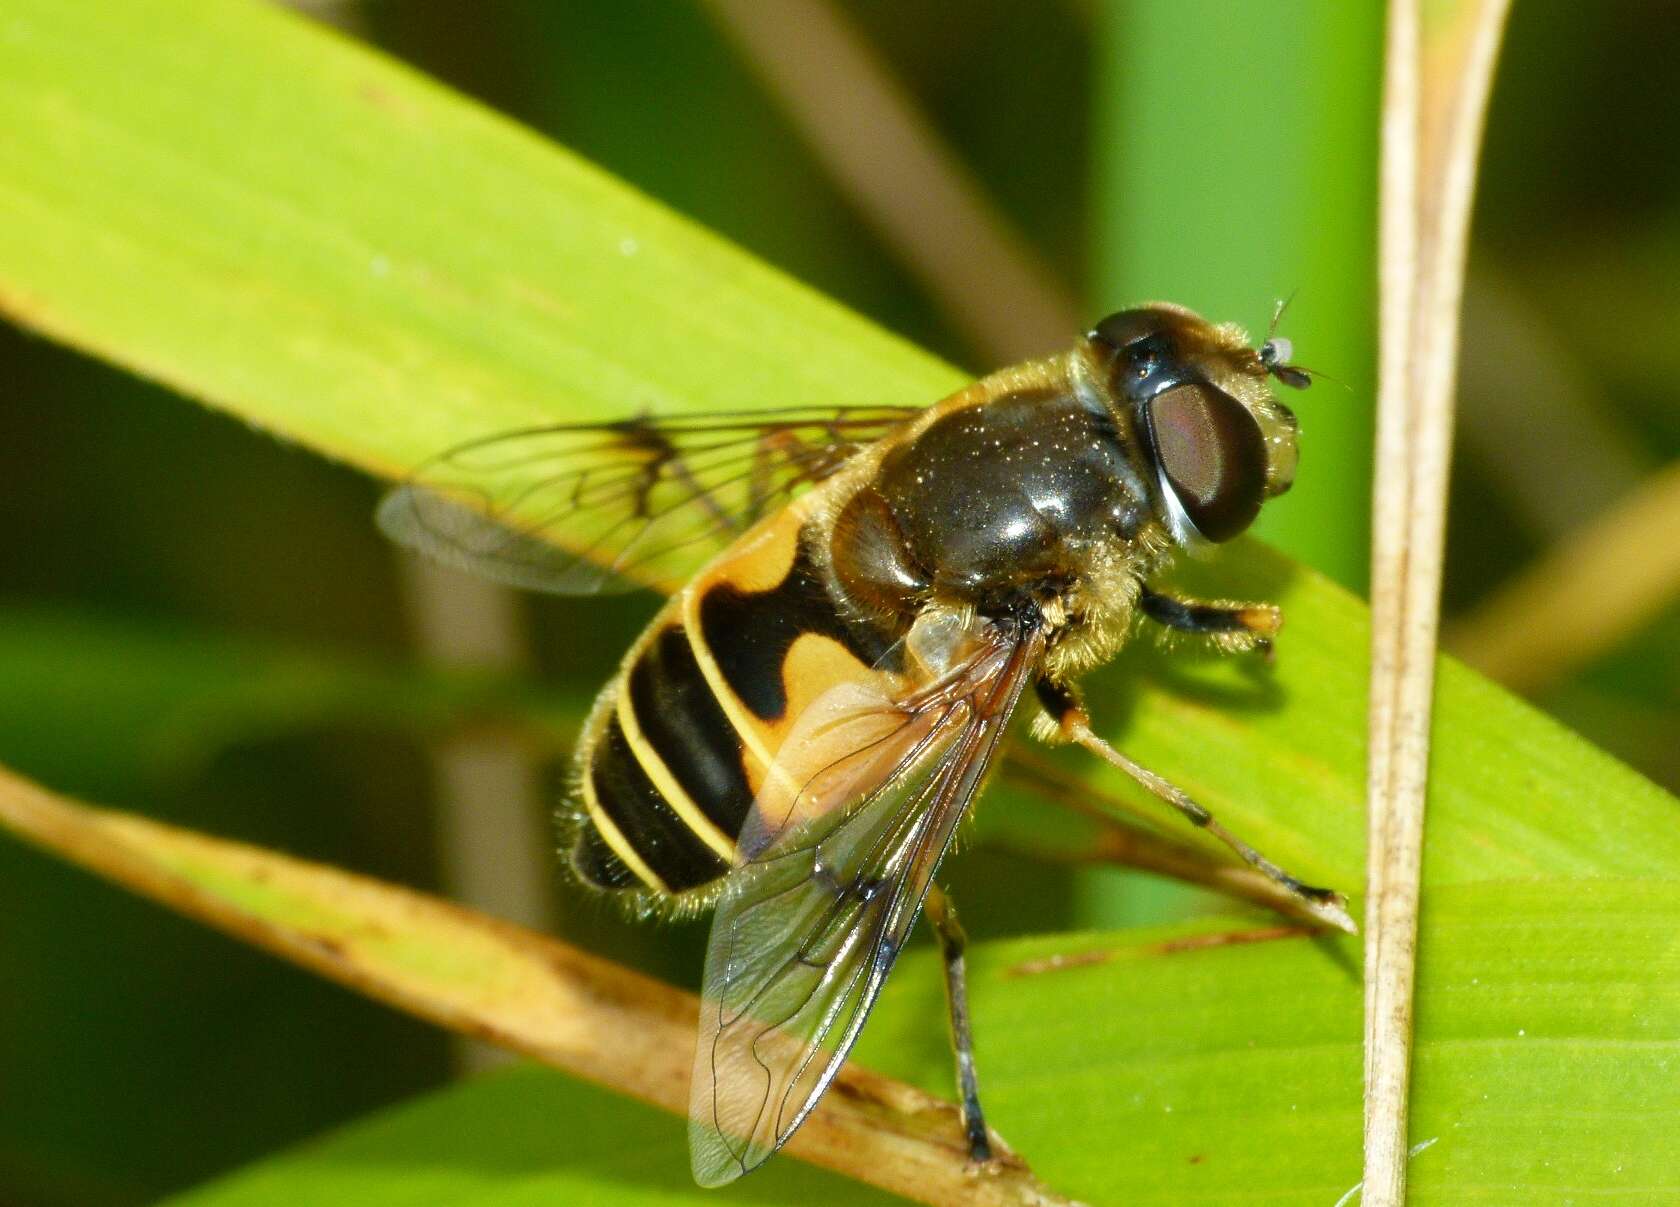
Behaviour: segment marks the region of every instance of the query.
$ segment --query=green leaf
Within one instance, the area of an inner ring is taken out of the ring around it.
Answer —
[[[1357,944],[1315,939],[1225,918],[1186,927],[984,944],[973,955],[974,1004],[988,1109],[1000,1130],[1032,1156],[1050,1184],[1098,1203],[1335,1203],[1358,1179],[1360,1024]],[[1544,884],[1490,883],[1433,893],[1425,927],[1423,974],[1431,989],[1421,1012],[1412,1134],[1427,1145],[1412,1162],[1412,1187],[1417,1203],[1555,1202],[1613,1194],[1617,1202],[1664,1203],[1680,1194],[1671,1133],[1680,1082],[1665,1074],[1679,1057],[1680,884],[1603,880],[1562,899]],[[182,1207],[253,1207],[286,1201],[517,1203],[568,1200],[587,1191],[603,1202],[703,1201],[683,1180],[682,1135],[669,1119],[531,1069],[452,1089],[177,1200]],[[932,952],[909,956],[861,1046],[868,1061],[939,1090],[951,1075],[940,1030],[941,988]],[[872,1201],[826,1176],[774,1166],[739,1187],[751,1202]]]
[[[299,1203],[354,1203],[361,1207],[474,1207],[584,1203],[609,1207],[662,1203],[717,1204],[721,1197],[694,1185],[687,1168],[686,1133],[669,1115],[547,1070],[525,1066],[493,1074],[381,1114],[246,1171],[170,1200],[172,1207],[287,1207]],[[730,1191],[729,1201],[775,1204],[816,1201],[843,1205],[894,1202],[895,1198],[834,1175],[789,1163],[775,1163]]]
[[[461,439],[530,422],[761,404],[931,401],[960,380],[952,371],[536,137],[394,64],[268,6],[225,0],[10,0],[0,29],[0,309],[25,324],[331,456],[388,476]],[[1439,680],[1419,1004],[1416,1136],[1442,1138],[1413,1162],[1419,1201],[1510,1201],[1513,1184],[1654,1202],[1672,1200],[1675,1018],[1675,876],[1680,849],[1675,800],[1520,702],[1449,662]],[[1059,1189],[1101,1201],[1332,1201],[1353,1183],[1359,1136],[1357,962],[1351,944],[1289,940],[1166,952],[1197,928],[981,948],[975,994],[985,1082],[997,1124]],[[1141,653],[1092,678],[1097,727],[1210,805],[1231,826],[1303,876],[1354,890],[1361,884],[1366,615],[1353,597],[1251,542],[1185,574],[1213,594],[1274,599],[1289,616],[1275,669]],[[945,1086],[934,977],[910,960],[865,1036],[867,1058]],[[457,1172],[469,1152],[415,1147],[360,1167],[360,1193],[400,1188],[417,1148]],[[1095,948],[1121,953],[1106,963],[1029,976],[1003,975],[1026,954]],[[1094,785],[1130,792],[1089,765],[1073,763]]]
[[[23,0],[0,17],[0,119],[12,133],[0,147],[0,312],[338,458],[391,477],[461,438],[545,420],[617,417],[636,411],[934,398],[960,382],[959,375],[501,117],[297,18],[244,0],[139,0],[121,5]]]
[[[1283,936],[1274,924],[1223,918],[1188,926],[982,945],[974,960],[975,1023],[988,1106],[996,1124],[1050,1185],[1087,1201],[1126,1203],[1333,1203],[1359,1179],[1361,998],[1359,944],[1351,939]],[[1434,1143],[1411,1164],[1415,1203],[1583,1202],[1613,1189],[1619,1201],[1662,1204],[1680,1192],[1671,1121],[1680,1099],[1672,1073],[1680,1054],[1680,885],[1671,880],[1582,881],[1561,892],[1556,882],[1490,882],[1433,890],[1425,900],[1412,1137]],[[931,954],[896,976],[892,996],[862,1045],[862,1059],[933,1088],[951,1077],[938,1032],[940,982]]]

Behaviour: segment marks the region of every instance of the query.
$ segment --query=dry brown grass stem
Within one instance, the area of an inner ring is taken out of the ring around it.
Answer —
[[[1575,530],[1447,631],[1446,645],[1470,665],[1516,691],[1534,694],[1564,679],[1655,619],[1680,595],[1680,461],[1652,475],[1621,502]]]
[[[1460,300],[1477,151],[1507,0],[1466,0],[1431,5],[1426,23],[1418,0],[1396,0],[1390,5],[1382,133],[1380,287],[1380,388],[1373,517],[1368,864],[1366,943],[1364,1202],[1368,1207],[1398,1207],[1405,1199],[1407,1114],[1421,858]]]
[[[698,1007],[692,995],[537,933],[407,889],[256,848],[73,802],[0,768],[0,827],[138,894],[430,1022],[504,1047],[678,1114],[686,1114]],[[940,1204],[1053,1204],[1067,1202],[1042,1188],[1019,1160],[1007,1156],[995,1174],[970,1173],[957,1108],[906,1085],[848,1064],[819,1108],[788,1144],[789,1153],[920,1202]]]
[[[1058,285],[840,10],[828,0],[705,0],[721,29],[734,39],[838,185],[981,353],[998,363],[1044,354],[1063,345],[1080,324],[1079,309]]]

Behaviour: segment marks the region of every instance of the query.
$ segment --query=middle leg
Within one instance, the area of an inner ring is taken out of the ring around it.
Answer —
[[[936,884],[930,888],[926,901],[926,913],[938,939],[944,964],[951,1037],[956,1063],[963,1121],[971,1160],[977,1163],[989,1162],[993,1156],[988,1130],[979,1101],[966,989],[966,938],[949,895]]]

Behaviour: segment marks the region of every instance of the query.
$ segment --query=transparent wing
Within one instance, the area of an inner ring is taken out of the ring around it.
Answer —
[[[884,435],[915,411],[911,408],[798,408],[772,412],[714,413],[659,421],[643,418],[609,424],[541,427],[502,433],[457,446],[425,463],[383,499],[377,518],[388,536],[442,561],[512,585],[564,594],[591,594],[679,584],[724,544],[807,484],[831,474],[858,449]]]
[[[739,844],[746,865],[734,871],[716,913],[709,942],[690,1113],[690,1147],[694,1178],[705,1187],[726,1184],[759,1165],[778,1149],[813,1109],[849,1052],[921,908],[936,868],[988,769],[1020,692],[1042,654],[1042,639],[1035,628],[997,633],[959,667],[911,700],[894,702],[864,686],[847,684],[821,696],[803,713],[783,747],[796,761],[818,748],[817,772],[760,791]]]

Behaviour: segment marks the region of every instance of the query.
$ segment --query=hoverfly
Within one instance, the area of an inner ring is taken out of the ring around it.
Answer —
[[[935,873],[988,773],[1018,702],[1032,688],[1038,737],[1078,743],[1116,765],[1296,894],[1323,903],[1334,895],[1300,883],[1223,829],[1195,802],[1094,734],[1075,686],[1078,676],[1110,658],[1140,620],[1208,637],[1225,650],[1267,649],[1280,620],[1272,606],[1177,599],[1149,585],[1179,551],[1227,541],[1247,529],[1265,500],[1289,488],[1296,464],[1296,421],[1269,383],[1308,384],[1279,340],[1252,347],[1242,330],[1158,303],[1107,316],[1064,354],[1003,369],[931,406],[747,412],[535,428],[479,439],[436,457],[383,501],[379,520],[392,538],[505,583],[567,594],[619,591],[650,582],[680,583],[597,700],[576,749],[576,802],[563,812],[567,858],[577,878],[645,913],[713,910],[689,1123],[693,1172],[702,1185],[724,1184],[764,1162],[806,1118],[839,1070],[924,904],[943,950],[966,1138],[973,1159],[991,1157],[969,1042],[962,932]]]

